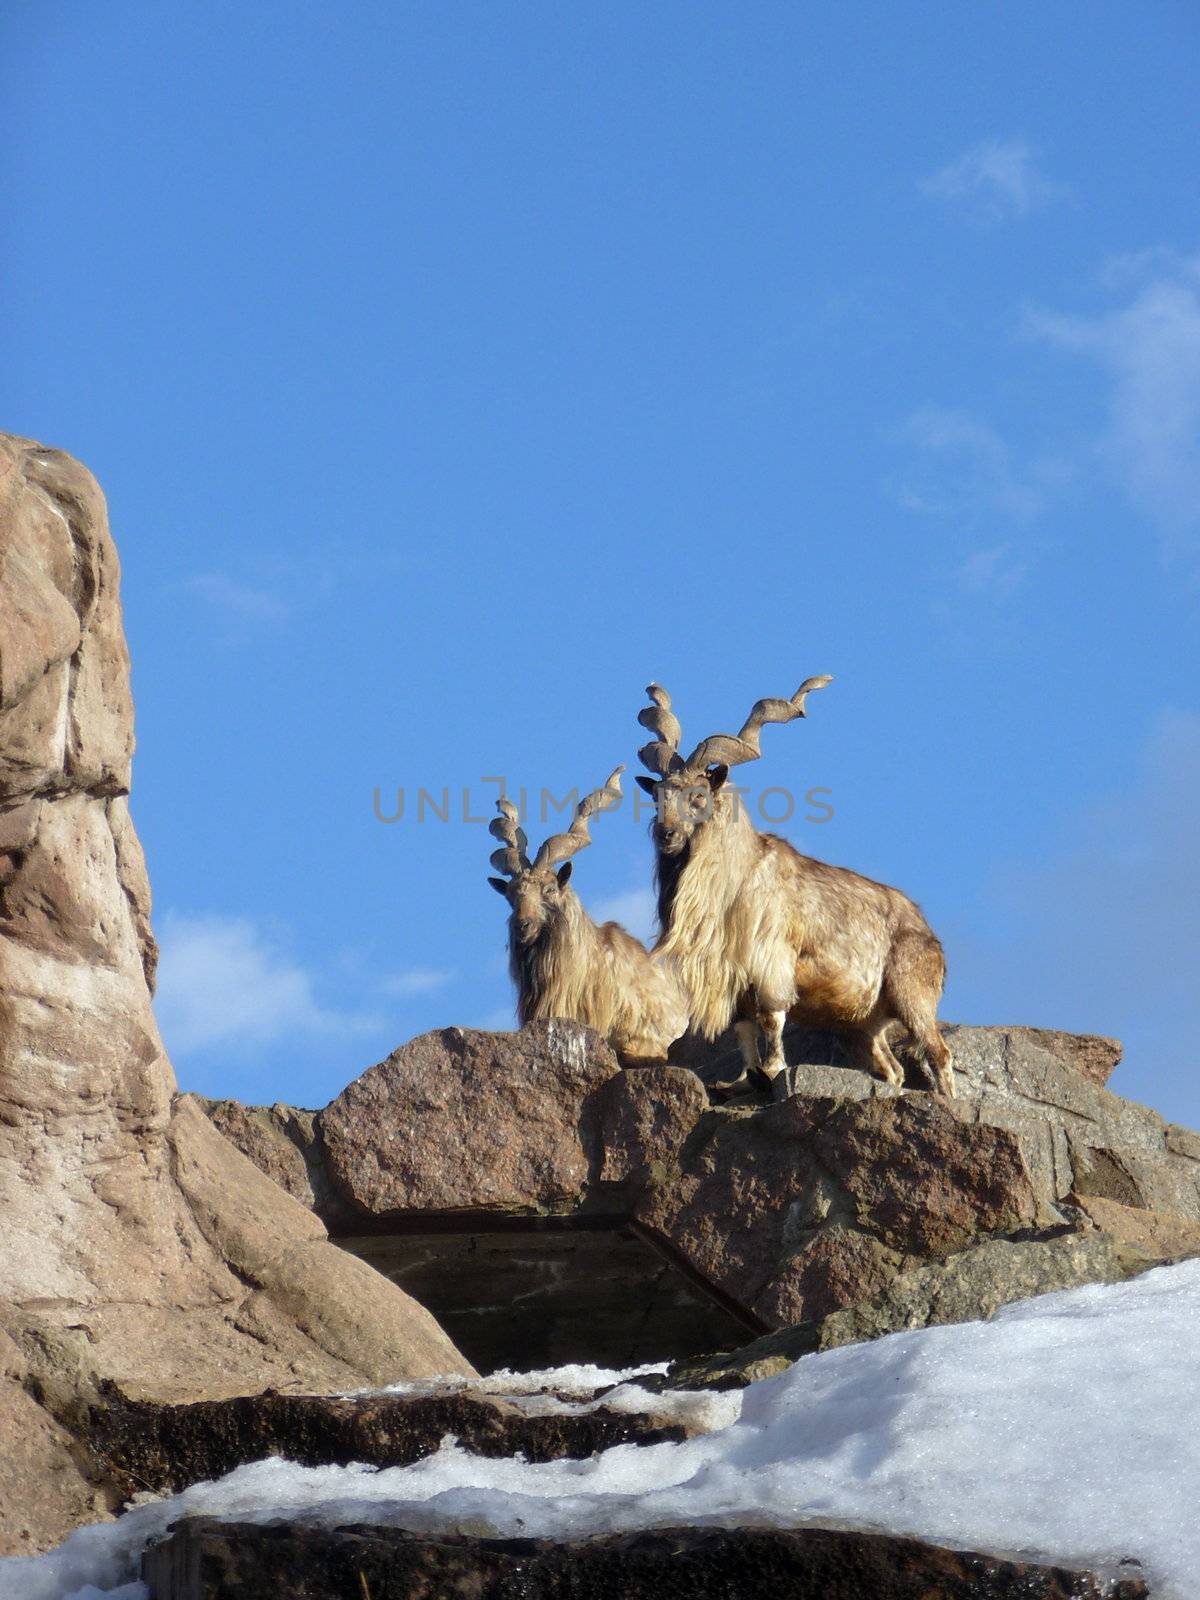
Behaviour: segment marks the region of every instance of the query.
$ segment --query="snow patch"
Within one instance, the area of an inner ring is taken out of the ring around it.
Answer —
[[[1200,1260],[1154,1271],[1124,1285],[1078,1288],[1005,1308],[990,1322],[924,1329],[814,1355],[743,1391],[740,1417],[719,1431],[679,1444],[614,1447],[582,1462],[478,1459],[450,1440],[418,1464],[380,1471],[361,1465],[307,1469],[270,1459],[75,1534],[48,1556],[0,1560],[0,1591],[7,1600],[65,1600],[90,1584],[133,1600],[140,1551],[178,1518],[195,1513],[263,1522],[283,1516],[334,1526],[348,1521],[389,1523],[420,1531],[559,1538],[677,1524],[743,1526],[848,1525],[915,1536],[937,1543],[1114,1572],[1124,1560],[1141,1562],[1157,1600],[1188,1600],[1200,1585]]]
[[[668,1363],[664,1362],[621,1369],[610,1369],[587,1363],[569,1364],[554,1368],[517,1372],[510,1369],[499,1369],[483,1378],[445,1377],[398,1382],[381,1391],[369,1391],[421,1396],[465,1389],[490,1395],[510,1396],[549,1393],[590,1398],[601,1389],[625,1383],[647,1375],[666,1373]]]
[[[504,1368],[482,1379],[448,1377],[400,1382],[379,1392],[413,1396],[466,1392],[501,1398],[526,1415],[583,1415],[602,1409],[633,1415],[652,1413],[661,1420],[680,1423],[696,1433],[716,1431],[736,1421],[741,1408],[741,1391],[671,1390],[656,1394],[634,1380],[667,1371],[667,1362],[624,1369],[608,1369],[585,1363],[519,1373]]]

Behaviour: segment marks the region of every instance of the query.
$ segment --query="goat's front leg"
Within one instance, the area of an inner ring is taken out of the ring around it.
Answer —
[[[758,1024],[753,1017],[741,1017],[735,1023],[735,1032],[742,1061],[741,1071],[736,1077],[714,1082],[710,1087],[723,1093],[742,1088],[759,1066]]]
[[[760,1061],[759,1032],[757,1021],[752,1017],[737,1020],[735,1030],[743,1064],[742,1071],[739,1082],[743,1082],[746,1078],[757,1070]]]
[[[783,1032],[787,1016],[786,1010],[763,1011],[758,1019],[762,1032],[764,1049],[760,1067],[762,1074],[772,1085],[787,1070],[783,1046]]]

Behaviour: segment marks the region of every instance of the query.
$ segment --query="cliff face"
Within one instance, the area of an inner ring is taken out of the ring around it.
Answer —
[[[13,1447],[0,1449],[0,1548],[20,1548],[60,1532],[52,1507],[40,1521],[31,1511],[20,1451],[33,1432],[21,1419],[32,1394],[68,1410],[73,1396],[109,1379],[131,1395],[183,1400],[280,1386],[324,1389],[469,1368],[427,1313],[394,1285],[333,1246],[311,1212],[261,1175],[189,1102],[175,1103],[175,1078],[154,1021],[150,996],[156,956],[145,865],[127,807],[133,739],[128,657],[119,605],[119,567],[100,490],[89,473],[64,453],[0,434],[0,1217],[0,1343],[6,1377],[0,1422]],[[42,1417],[41,1444],[53,1454],[54,1418]]]
[[[52,1302],[143,1301],[150,1285],[181,1297],[214,1287],[175,1230],[177,1206],[167,1168],[165,1134],[175,1083],[150,1011],[150,984],[156,952],[149,929],[149,892],[142,855],[126,808],[133,743],[127,655],[120,621],[117,562],[97,484],[70,458],[17,441],[0,441],[0,1069],[0,1201],[7,1222],[0,1248],[0,1297]]]

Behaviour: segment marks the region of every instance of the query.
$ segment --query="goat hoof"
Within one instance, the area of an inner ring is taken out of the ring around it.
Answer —
[[[717,1096],[726,1097],[746,1087],[749,1082],[749,1073],[744,1069],[739,1076],[730,1080],[718,1080],[707,1085],[710,1096]]]

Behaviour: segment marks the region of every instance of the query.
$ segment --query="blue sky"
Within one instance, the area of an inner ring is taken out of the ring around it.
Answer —
[[[151,4],[10,0],[0,24],[0,89],[7,105],[2,425],[77,453],[105,485],[120,551],[140,725],[133,811],[147,849],[165,958],[159,1014],[183,1084],[210,1093],[318,1104],[412,1033],[448,1022],[497,1025],[510,1013],[502,906],[487,886],[485,829],[461,819],[461,789],[486,813],[489,773],[559,793],[633,759],[644,683],[670,686],[689,738],[737,726],[759,694],[787,694],[810,672],[836,675],[804,724],[770,731],[755,783],[831,789],[833,820],[787,827],[802,849],[897,883],[921,901],[949,950],[948,1018],[1112,1032],[1128,1045],[1114,1088],[1200,1124],[1196,794],[1200,777],[1200,235],[1195,100],[1200,21],[1193,5],[639,5]],[[575,879],[588,905],[644,920],[651,850],[626,811],[598,822]],[[459,820],[418,824],[411,808],[418,785],[452,789]],[[405,786],[410,809],[392,826],[375,820],[371,796]]]

